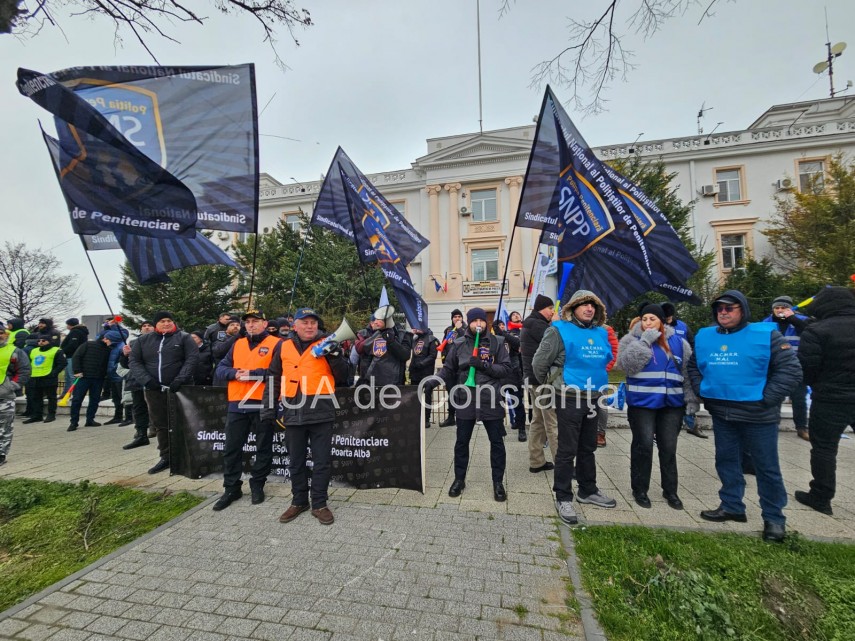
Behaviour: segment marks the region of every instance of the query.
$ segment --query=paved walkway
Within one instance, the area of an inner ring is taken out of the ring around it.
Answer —
[[[333,527],[322,527],[308,514],[285,526],[276,519],[288,504],[290,485],[269,482],[268,501],[252,507],[246,497],[219,514],[210,510],[210,500],[184,518],[127,547],[25,607],[0,615],[0,638],[65,640],[142,639],[146,641],[200,639],[327,639],[335,641],[362,639],[540,639],[596,638],[597,629],[583,625],[565,603],[568,568],[561,552],[551,493],[551,473],[529,474],[526,445],[508,433],[507,503],[492,501],[486,434],[477,430],[466,490],[459,499],[448,498],[454,429],[427,429],[427,487],[424,495],[412,491],[332,489],[331,502],[337,521]],[[84,479],[161,490],[189,490],[213,495],[221,490],[220,481],[145,474],[157,457],[154,446],[122,451],[133,429],[108,426],[64,432],[65,423],[22,425],[17,421],[11,455],[0,476],[75,481]],[[656,490],[658,471],[654,462],[651,510],[634,505],[629,489],[629,430],[609,429],[608,446],[597,453],[599,486],[619,501],[614,511],[580,506],[581,517],[591,524],[623,523],[725,531],[758,532],[762,526],[753,478],[747,479],[748,524],[715,525],[700,521],[698,511],[718,505],[712,441],[681,435],[678,450],[683,512],[669,509]],[[789,528],[812,537],[855,540],[855,440],[841,440],[838,491],[833,517],[822,516],[792,501],[786,510]],[[809,445],[791,432],[782,432],[779,447],[788,492],[807,487]]]

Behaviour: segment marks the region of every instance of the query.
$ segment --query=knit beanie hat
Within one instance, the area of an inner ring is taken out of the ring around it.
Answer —
[[[544,295],[540,294],[535,299],[533,307],[534,311],[539,311],[548,308],[552,308],[554,305],[554,301],[550,298]]]
[[[487,320],[486,312],[481,308],[477,308],[468,309],[467,316],[467,324],[470,324],[474,321],[479,319],[484,321],[486,324]]]
[[[772,307],[782,307],[793,308],[793,299],[788,296],[779,296],[772,301]]]
[[[78,318],[74,317],[71,317],[73,318],[69,318],[66,322],[66,325],[73,326],[78,326],[80,322]]]
[[[665,320],[665,313],[662,307],[658,304],[646,302],[640,306],[638,314],[640,318],[647,314],[655,315],[664,326]]]
[[[155,325],[162,320],[167,319],[175,321],[171,312],[162,310],[155,313],[153,320]]]
[[[462,311],[458,309],[454,309],[453,311],[452,309],[451,316],[452,320],[453,320],[455,316],[461,316],[462,318],[463,314]]]

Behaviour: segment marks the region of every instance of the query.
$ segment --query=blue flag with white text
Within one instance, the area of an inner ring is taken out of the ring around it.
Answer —
[[[551,91],[547,88],[537,126],[537,130],[521,195],[516,225],[542,230],[541,242],[557,246],[559,262],[573,262],[564,296],[569,297],[576,289],[587,289],[595,292],[610,310],[616,310],[644,292],[657,290],[676,300],[690,300],[692,293],[685,285],[685,278],[669,270],[658,268],[669,260],[668,256],[653,257],[645,238],[644,220],[640,220],[622,191],[596,157]]]
[[[361,262],[368,263],[390,261],[408,265],[429,243],[377,189],[355,165],[339,146],[323,182],[312,215],[311,223],[328,229],[341,236],[349,239],[356,244]],[[356,219],[352,218],[349,203],[348,187],[341,176],[346,177],[356,189],[363,204]],[[375,244],[381,245],[379,253],[375,252]]]

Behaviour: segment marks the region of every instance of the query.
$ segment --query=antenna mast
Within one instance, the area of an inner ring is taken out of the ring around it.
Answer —
[[[848,45],[844,42],[840,42],[832,46],[828,30],[827,7],[825,11],[826,23],[826,30],[827,40],[826,44],[827,50],[827,58],[813,66],[813,72],[817,74],[821,74],[827,70],[829,79],[830,97],[834,98],[836,93],[841,93],[847,90],[851,87],[851,83],[847,83],[847,88],[839,92],[835,91],[833,79],[833,60],[841,55]]]
[[[697,115],[697,119],[698,135],[703,135],[703,128],[700,120],[704,117],[705,112],[713,109],[713,107],[705,108],[705,100],[701,106],[699,110]]]

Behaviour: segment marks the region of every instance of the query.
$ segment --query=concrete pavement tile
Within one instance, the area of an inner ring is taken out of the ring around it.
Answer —
[[[146,641],[156,633],[160,627],[159,624],[142,621],[128,621],[117,633],[120,637],[134,640],[135,641]]]
[[[87,641],[93,638],[93,634],[87,631],[63,628],[50,637],[54,641]]]
[[[94,633],[109,635],[113,634],[127,623],[126,620],[118,617],[106,616],[100,616],[84,628]]]
[[[266,622],[261,622],[254,630],[252,634],[252,638],[262,641],[285,641],[290,638],[293,638],[294,631],[298,629],[289,625],[277,624]]]

